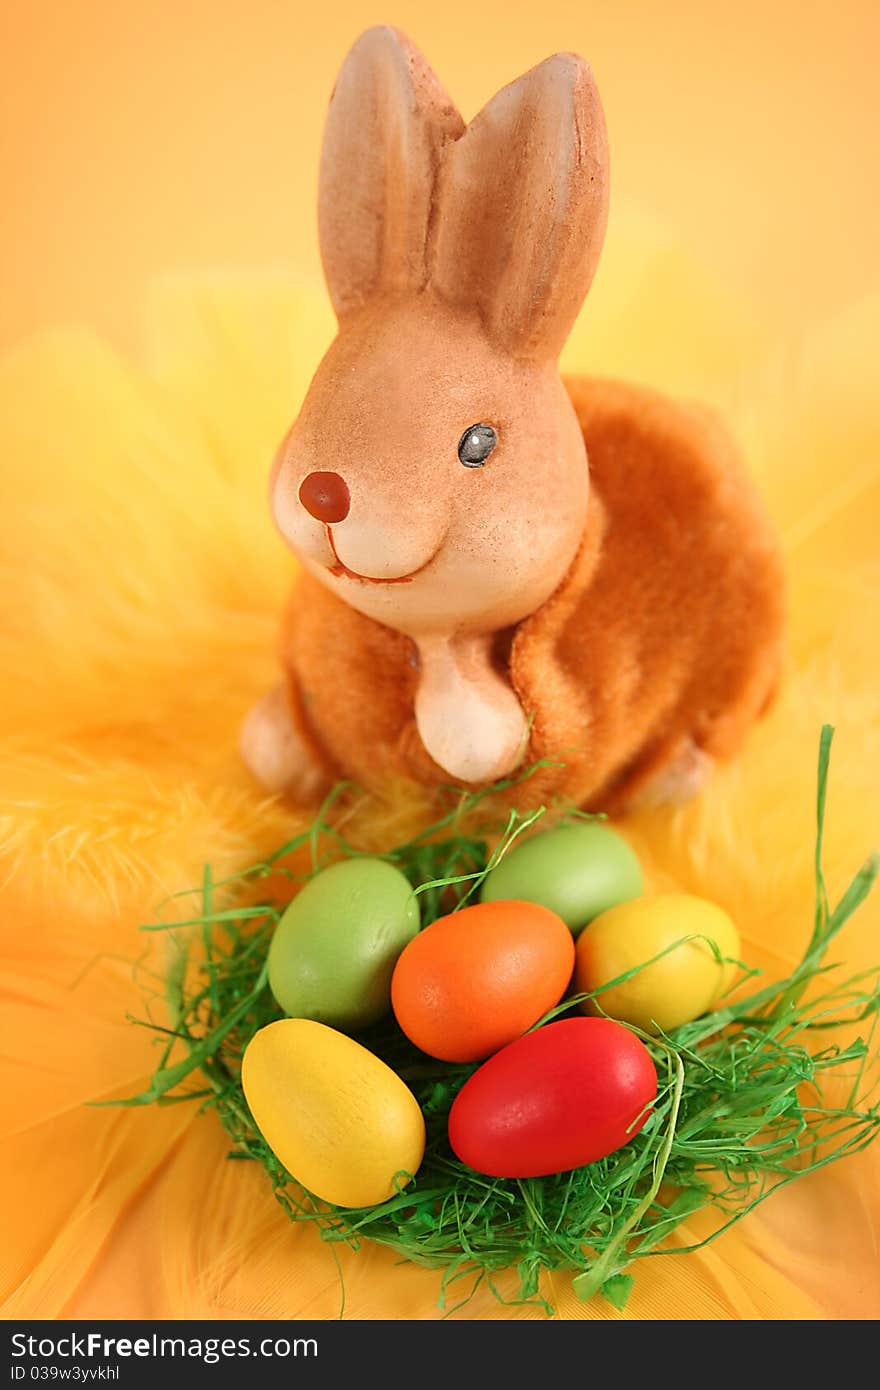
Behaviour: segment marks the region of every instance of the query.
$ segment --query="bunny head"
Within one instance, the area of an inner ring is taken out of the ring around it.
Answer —
[[[595,272],[607,216],[607,152],[603,115],[587,64],[571,54],[553,56],[497,94],[467,128],[417,49],[395,29],[376,28],[363,33],[345,60],[330,103],[320,167],[319,223],[322,259],[340,329],[272,468],[271,503],[278,528],[304,565],[349,606],[414,638],[496,631],[519,622],[550,597],[574,559],[585,525],[589,477],[582,434],[557,370],[557,358]]]

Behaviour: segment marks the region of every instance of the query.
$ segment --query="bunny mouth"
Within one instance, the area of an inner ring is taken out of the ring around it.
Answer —
[[[341,559],[336,548],[331,525],[327,524],[325,530],[335,563],[328,567],[330,573],[337,577],[345,576],[363,583],[385,586],[389,585],[410,583],[430,565],[436,557],[442,545],[442,541],[423,564],[406,575],[383,578],[359,573],[350,569]]]

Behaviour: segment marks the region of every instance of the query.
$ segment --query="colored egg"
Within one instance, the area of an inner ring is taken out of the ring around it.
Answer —
[[[249,1043],[242,1058],[242,1086],[255,1123],[267,1144],[292,1177],[317,1197],[342,1207],[372,1206],[389,1198],[417,1172],[424,1154],[425,1128],[420,1106],[400,1077],[375,1055],[348,1036],[318,1022],[301,1018],[279,1020],[261,1029]]]
[[[409,882],[399,870],[380,859],[354,858],[334,864],[311,879],[287,907],[272,938],[268,959],[270,989],[281,1008],[290,1016],[308,1018],[345,1030],[357,1030],[375,1022],[390,1010],[390,980],[399,953],[419,930],[419,908]]]
[[[515,1178],[543,1176],[583,1166],[614,1152],[630,1141],[644,1125],[657,1094],[657,1074],[648,1049],[631,1031],[611,1019],[577,1018],[553,1022],[523,1036],[492,1056],[466,1081],[451,1106],[447,1129],[452,1149],[462,1162],[488,1176]]]
[[[721,956],[737,959],[741,953],[738,931],[730,917],[717,905],[694,895],[669,893],[640,899],[614,907],[597,918],[584,930],[577,943],[574,989],[578,992],[594,991],[641,965],[645,966],[624,982],[602,991],[595,1000],[603,1012],[648,1031],[668,1031],[695,1019],[712,1008],[730,984],[737,968],[734,964],[720,964],[708,941],[714,942]],[[596,1011],[589,1000],[584,1006],[585,1011]],[[676,946],[682,938],[695,938]],[[652,959],[674,946],[658,960]]]
[[[540,833],[513,846],[486,878],[480,895],[484,902],[502,899],[522,899],[541,904],[558,914],[576,937],[590,920],[614,905],[639,896],[644,890],[643,872],[636,855],[624,839],[601,821],[582,821]]]
[[[441,918],[424,929],[403,949],[394,971],[391,990],[394,1011],[401,1028],[416,1046],[433,1057],[452,1062],[471,1061],[486,1057],[526,1031],[559,1001],[570,981],[574,959],[574,943],[565,922],[543,906],[525,902],[507,901],[474,905]]]

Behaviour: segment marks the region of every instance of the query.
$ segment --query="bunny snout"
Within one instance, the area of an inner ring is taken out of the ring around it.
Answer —
[[[380,470],[370,471],[354,466],[343,470],[298,468],[294,442],[288,442],[271,483],[271,506],[276,525],[292,550],[325,582],[356,581],[360,586],[409,583],[437,557],[448,529],[448,511],[423,505],[416,516],[405,519],[396,478],[382,478]]]
[[[349,488],[344,479],[337,473],[329,471],[316,471],[307,475],[299,489],[299,500],[312,517],[325,524],[335,524],[344,520],[348,515],[351,503]]]

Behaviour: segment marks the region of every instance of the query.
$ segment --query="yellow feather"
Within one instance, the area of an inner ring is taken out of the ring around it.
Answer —
[[[275,630],[293,568],[270,524],[264,490],[271,455],[299,402],[332,328],[323,295],[282,275],[167,278],[151,298],[148,365],[136,368],[88,333],[53,333],[23,345],[0,368],[0,639],[4,1094],[0,1187],[7,1210],[2,1278],[7,1317],[336,1317],[341,1293],[332,1251],[288,1223],[256,1168],[226,1162],[219,1124],[186,1108],[141,1111],[87,1108],[86,1102],[135,1091],[154,1059],[151,1035],[127,1022],[161,992],[162,951],[136,927],[154,916],[158,899],[195,883],[205,860],[227,875],[294,831],[296,815],[256,787],[237,759],[236,732],[245,710],[275,678]],[[847,882],[880,828],[880,665],[875,623],[880,606],[877,299],[864,298],[813,340],[762,352],[767,326],[712,286],[652,226],[624,225],[565,358],[568,369],[615,371],[722,405],[742,439],[785,543],[792,601],[789,667],[782,698],[738,762],[720,772],[697,803],[633,816],[624,825],[655,886],[678,886],[719,900],[739,922],[750,962],[774,971],[791,965],[810,931],[815,762],[820,724],[835,723],[826,860],[832,894]],[[625,1315],[599,1302],[581,1305],[554,1279],[562,1317],[876,1317],[880,1311],[880,1154],[868,1153],[788,1191],[700,1256],[645,1262]],[[351,1317],[436,1317],[437,1276],[368,1248],[340,1254]],[[385,805],[358,806],[358,834],[375,846],[405,838],[425,813],[420,794],[403,789]],[[854,969],[880,959],[880,903],[869,902],[839,945]],[[519,1316],[481,1293],[468,1317]]]

